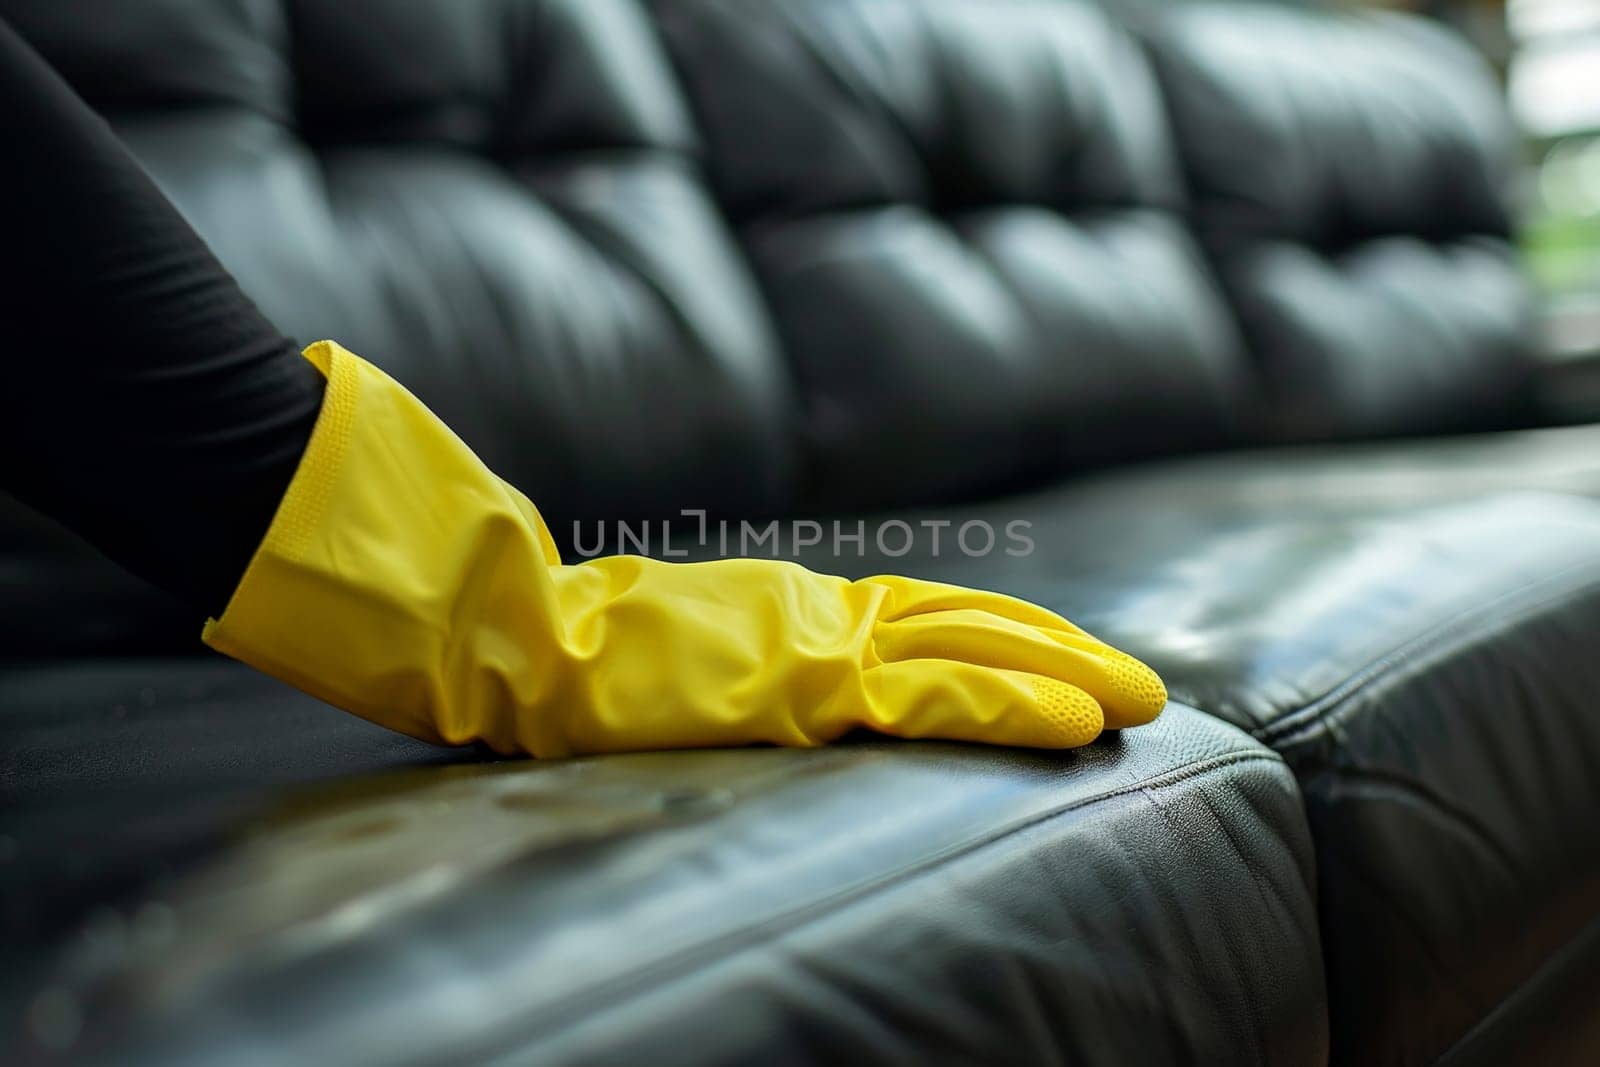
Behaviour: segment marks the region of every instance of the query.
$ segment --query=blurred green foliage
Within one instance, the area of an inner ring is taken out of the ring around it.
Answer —
[[[1600,216],[1582,216],[1546,214],[1529,221],[1522,232],[1522,245],[1530,267],[1540,287],[1551,294],[1565,294],[1583,291],[1600,291]]]

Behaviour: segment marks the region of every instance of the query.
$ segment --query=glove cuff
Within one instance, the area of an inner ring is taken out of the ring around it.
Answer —
[[[553,541],[533,505],[487,469],[472,451],[410,393],[377,368],[332,342],[322,340],[302,353],[328,377],[323,408],[301,462],[272,522],[221,617],[206,621],[203,642],[341,708],[415,737],[444,744],[483,740],[500,751],[550,752],[564,747],[535,716],[516,713],[543,703],[559,636],[559,620],[548,568],[560,564]]]

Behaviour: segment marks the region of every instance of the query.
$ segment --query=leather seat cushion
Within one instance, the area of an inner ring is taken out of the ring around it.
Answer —
[[[1129,1048],[1159,1059],[1314,1065],[1326,1054],[1310,846],[1294,779],[1277,755],[1212,717],[1174,705],[1158,727],[1107,737],[1079,753],[1048,755],[953,745],[868,742],[825,749],[674,753],[553,762],[478,762],[381,731],[225,661],[86,662],[14,669],[0,676],[0,709],[8,735],[0,810],[10,847],[4,909],[30,984],[8,997],[10,1010],[48,988],[82,1015],[75,1052],[121,1063],[214,1063],[245,1052],[284,1062],[483,1059],[500,1054],[549,1062],[890,1062],[944,1056],[1122,1063]]]
[[[1494,1021],[1588,1000],[1594,915],[1600,913],[1599,862],[1587,822],[1600,799],[1584,769],[1600,756],[1590,707],[1594,596],[1585,575],[1600,537],[1595,505],[1570,495],[1483,495],[1517,484],[1593,492],[1600,485],[1588,428],[1400,447],[1379,445],[1212,457],[1092,478],[1060,490],[927,515],[945,521],[1031,522],[1032,555],[967,558],[946,539],[943,554],[888,557],[867,536],[864,557],[811,556],[813,566],[859,573],[892,570],[998,588],[1041,601],[1154,662],[1177,697],[1233,721],[1282,749],[1301,779],[1316,836],[1336,1047],[1347,1062],[1394,1049],[1398,1058],[1432,1058],[1486,1014],[1469,1046],[1498,1048]],[[228,762],[250,758],[262,734],[312,739],[309,751],[284,750],[290,781],[441,756],[218,663],[199,674],[181,723],[206,722],[208,744],[189,754],[168,734],[121,752],[108,767],[150,785],[188,766],[205,773],[175,780],[201,820],[221,780],[259,804],[274,793]],[[36,723],[58,722],[56,769],[77,767],[99,741],[81,716],[134,708],[148,687],[154,707],[176,711],[159,682],[172,667],[103,668],[106,673],[12,667],[6,706],[35,707]],[[81,806],[76,841],[102,833],[104,797],[115,797],[132,842],[165,833],[166,801],[143,821],[115,790]],[[144,846],[121,852],[102,841],[66,856],[112,855],[112,871],[146,871]],[[54,900],[77,916],[91,900],[67,893],[64,873],[28,907]],[[127,888],[121,875],[107,876],[89,897]],[[330,746],[305,724],[317,723],[347,741]],[[6,783],[39,781],[13,761]],[[1561,1018],[1559,1033],[1582,1035],[1581,1018]],[[37,747],[37,735],[20,734],[15,754]],[[60,789],[28,819],[69,793]]]
[[[1341,463],[1270,461],[1253,471],[1233,457],[1159,468],[935,516],[942,521],[1031,522],[1032,554],[967,557],[947,538],[940,556],[846,558],[851,572],[893,570],[1011,592],[1042,603],[1155,665],[1178,700],[1230,721],[1282,752],[1301,781],[1318,850],[1319,886],[1336,1060],[1355,1063],[1431,1061],[1553,966],[1569,941],[1600,945],[1600,838],[1592,830],[1600,802],[1600,655],[1600,502],[1557,494],[1491,494],[1416,508],[1405,501],[1428,493],[1426,468],[1404,479],[1367,476],[1358,448]],[[1560,1022],[1600,1041],[1591,1016]],[[1593,986],[1600,958],[1581,969]]]

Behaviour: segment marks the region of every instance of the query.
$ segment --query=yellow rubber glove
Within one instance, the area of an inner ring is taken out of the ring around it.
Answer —
[[[1107,727],[1128,727],[1151,721],[1166,701],[1155,673],[1046,610],[1008,597],[897,577],[845,581],[781,561],[738,559],[680,565],[622,555],[565,567],[534,505],[497,477],[417,399],[375,367],[330,342],[318,342],[304,353],[329,378],[322,415],[276,517],[220,620],[208,621],[203,638],[210,646],[376,723],[431,741],[455,744],[481,739],[500,752],[541,756],[754,743],[816,746],[861,726],[889,734],[1052,748],[1083,746]]]

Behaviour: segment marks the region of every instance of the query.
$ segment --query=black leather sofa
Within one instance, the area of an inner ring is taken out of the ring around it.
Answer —
[[[815,516],[823,543],[779,550],[844,574],[896,570],[1013,592],[1054,608],[1159,668],[1174,700],[1158,722],[1064,755],[863,740],[824,750],[667,753],[534,764],[428,747],[345,715],[200,649],[197,621],[16,507],[0,526],[0,883],[6,951],[0,1038],[16,1060],[153,1063],[563,1062],[1588,1063],[1600,1056],[1600,714],[1600,427],[1533,429],[1533,302],[1509,241],[1516,144],[1488,76],[1453,38],[1413,19],[1205,4],[1108,12],[1066,0],[226,0],[2,2],[7,17],[100,108],[272,318],[303,340],[335,336],[406,381],[568,534],[603,520],[752,523]],[[1031,552],[973,551],[960,532],[1024,522]]]

